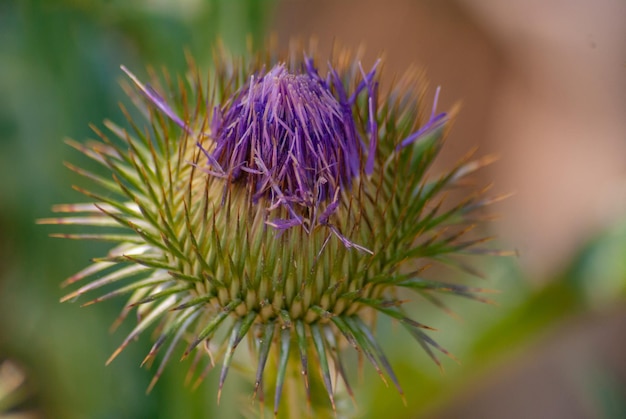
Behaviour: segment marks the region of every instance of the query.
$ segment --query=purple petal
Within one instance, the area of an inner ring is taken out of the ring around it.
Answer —
[[[188,125],[184,123],[180,117],[178,117],[161,96],[148,84],[145,85],[141,83],[135,75],[129,71],[126,67],[122,65],[121,68],[135,84],[145,96],[148,99],[160,110],[174,122],[179,126],[185,130],[189,135],[193,132]]]
[[[447,113],[441,113],[436,116],[436,109],[438,102],[440,91],[440,86],[436,90],[433,106],[430,118],[428,122],[416,132],[404,139],[396,148],[396,150],[401,150],[407,146],[427,137],[429,135],[444,126],[448,121],[448,117]]]

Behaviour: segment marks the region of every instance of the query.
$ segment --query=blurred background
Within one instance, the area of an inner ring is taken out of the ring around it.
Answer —
[[[416,308],[418,319],[441,330],[434,337],[461,360],[461,366],[444,359],[445,374],[441,374],[411,339],[391,324],[380,324],[386,348],[407,395],[407,406],[367,367],[357,387],[358,417],[506,418],[626,418],[626,229],[626,3],[622,0],[525,1],[519,0],[366,0],[362,1],[230,0],[5,0],[0,2],[0,416],[60,418],[238,418],[237,404],[250,398],[241,394],[241,381],[232,373],[219,408],[215,403],[215,374],[195,392],[182,386],[186,368],[169,367],[151,395],[144,395],[153,372],[138,367],[150,345],[147,335],[126,349],[109,367],[104,362],[132,327],[131,320],[111,335],[108,330],[124,301],[114,301],[81,310],[77,304],[59,304],[61,281],[85,266],[90,258],[106,251],[107,246],[48,239],[49,227],[35,225],[35,219],[49,216],[52,204],[84,200],[69,187],[78,180],[61,162],[84,163],[79,154],[63,144],[63,137],[85,140],[93,135],[87,125],[108,118],[122,122],[117,102],[126,101],[119,85],[121,63],[141,74],[145,66],[165,67],[173,74],[185,71],[184,47],[202,64],[210,65],[212,45],[218,37],[234,52],[245,52],[247,36],[258,42],[273,33],[284,48],[292,36],[317,36],[322,57],[335,41],[352,48],[366,46],[365,63],[384,53],[386,81],[413,64],[425,70],[433,88],[442,85],[441,110],[463,104],[439,166],[444,167],[476,145],[480,154],[498,153],[501,160],[481,173],[485,182],[494,181],[494,192],[515,192],[515,196],[498,205],[494,232],[504,247],[517,250],[520,257],[481,261],[488,278],[480,285],[501,290],[497,307],[458,300],[451,302],[461,321],[419,304]]]

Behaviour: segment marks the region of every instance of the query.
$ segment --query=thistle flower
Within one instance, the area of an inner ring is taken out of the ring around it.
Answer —
[[[333,375],[337,374],[351,393],[342,359],[344,347],[351,346],[369,362],[384,380],[389,379],[402,395],[402,389],[375,333],[373,323],[376,313],[399,321],[437,364],[436,351],[450,355],[427,334],[429,327],[407,316],[397,295],[402,290],[410,290],[443,308],[437,294],[452,294],[483,301],[481,289],[425,279],[421,270],[433,261],[465,267],[455,256],[463,254],[498,253],[480,246],[484,239],[468,239],[476,211],[496,200],[484,198],[483,191],[471,193],[456,206],[443,206],[446,190],[492,160],[488,157],[477,160],[465,159],[439,178],[426,175],[441,148],[451,116],[437,111],[438,89],[431,110],[424,116],[422,80],[410,71],[389,88],[380,89],[380,61],[367,70],[347,52],[336,55],[322,70],[312,56],[292,51],[288,56],[260,55],[239,61],[220,51],[204,86],[191,58],[187,77],[173,82],[167,74],[147,85],[122,66],[132,82],[125,90],[150,123],[142,130],[122,105],[130,131],[106,120],[104,124],[116,139],[92,127],[100,139],[83,145],[73,141],[68,143],[104,167],[103,175],[67,164],[70,169],[93,182],[94,189],[75,188],[94,202],[55,206],[62,217],[40,220],[44,223],[86,226],[101,229],[89,234],[56,234],[64,238],[105,240],[116,243],[109,253],[67,280],[65,285],[89,281],[63,298],[65,302],[99,290],[101,294],[83,305],[129,294],[128,302],[116,324],[136,309],[139,322],[111,357],[109,363],[139,334],[154,327],[158,335],[144,363],[162,354],[152,387],[179,346],[184,358],[193,354],[191,374],[201,378],[221,360],[220,393],[238,345],[245,339],[256,359],[255,392],[262,396],[269,354],[277,353],[273,409],[277,412],[286,375],[297,369],[308,395],[312,377],[320,377],[334,409]],[[208,364],[205,371],[197,372],[202,362]]]

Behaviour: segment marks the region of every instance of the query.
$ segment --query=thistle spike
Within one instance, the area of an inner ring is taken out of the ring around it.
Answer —
[[[272,322],[268,322],[265,327],[264,332],[261,338],[259,353],[259,359],[255,381],[255,390],[254,395],[256,395],[262,383],[263,372],[264,372],[266,362],[268,357],[272,342],[275,328],[276,328],[276,324]]]
[[[288,329],[282,329],[280,339],[280,352],[277,375],[274,405],[274,415],[277,416],[281,398],[289,356],[291,337],[291,331]]]

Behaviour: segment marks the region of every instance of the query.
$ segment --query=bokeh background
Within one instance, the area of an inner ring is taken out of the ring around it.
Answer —
[[[132,327],[131,320],[111,335],[108,330],[124,301],[115,301],[81,309],[75,304],[60,304],[60,282],[106,250],[106,246],[49,239],[50,227],[35,225],[35,219],[49,216],[52,204],[83,200],[70,186],[78,180],[61,162],[85,162],[62,139],[68,136],[82,141],[93,135],[87,125],[107,118],[123,121],[117,103],[126,101],[119,85],[121,63],[141,74],[145,66],[166,67],[172,74],[185,71],[184,47],[205,67],[211,64],[211,49],[218,37],[233,52],[245,52],[248,38],[258,45],[271,33],[284,48],[292,36],[316,36],[323,56],[335,41],[352,48],[366,46],[365,63],[384,53],[386,80],[413,64],[425,69],[433,86],[442,86],[441,109],[463,103],[440,168],[476,145],[481,153],[499,153],[500,161],[482,172],[485,181],[494,181],[494,192],[516,192],[496,209],[501,216],[492,229],[503,246],[517,250],[520,256],[480,262],[488,278],[481,285],[501,290],[497,307],[464,301],[451,301],[460,321],[418,304],[414,308],[423,321],[440,329],[435,337],[462,361],[461,366],[445,359],[443,375],[410,339],[391,324],[379,324],[390,357],[406,392],[407,406],[366,367],[358,386],[358,417],[509,418],[626,418],[626,224],[626,3],[622,0],[525,1],[519,0],[366,0],[360,1],[232,0],[4,0],[0,2],[0,363],[0,377],[18,389],[5,397],[7,386],[0,383],[0,418],[3,403],[12,404],[7,417],[84,418],[235,418],[242,403],[251,403],[235,373],[230,376],[219,408],[215,403],[215,375],[195,391],[183,386],[186,367],[170,365],[151,395],[144,394],[153,373],[137,366],[151,345],[146,335],[128,348],[109,367],[103,363]]]

